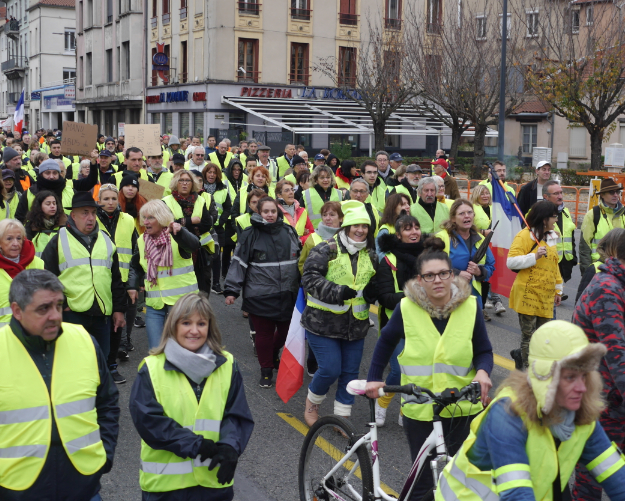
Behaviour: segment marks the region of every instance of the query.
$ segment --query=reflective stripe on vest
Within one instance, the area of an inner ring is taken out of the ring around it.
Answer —
[[[457,466],[454,461],[450,465],[450,469],[449,474],[454,478],[467,487],[483,501],[499,501],[499,496],[490,489],[480,482],[474,479],[467,477]],[[457,501],[458,499],[449,484],[445,475],[441,475],[439,478],[439,489],[445,501]]]
[[[532,484],[529,465],[517,463],[518,464],[508,464],[493,471],[493,480],[496,485],[496,489],[499,494],[507,490],[524,487],[533,488]]]
[[[65,258],[65,262],[59,264],[59,269],[61,272],[70,267],[86,265],[105,267],[110,269],[112,266],[113,245],[109,237],[102,230],[99,234],[104,235],[104,240],[106,245],[107,255],[107,259],[94,259],[89,257],[85,258],[73,258],[68,237],[66,228],[62,228],[59,232],[59,239]]]
[[[621,453],[616,444],[612,441],[612,446],[610,447],[586,466],[588,470],[598,482],[602,482],[625,465],[625,462]]]
[[[563,228],[559,228],[556,222],[556,231],[560,237],[556,246],[559,258],[559,263],[564,258],[567,260],[573,260],[573,233],[576,228],[576,226],[571,217],[569,211],[565,208],[562,212],[562,216]]]
[[[165,354],[147,357],[144,361],[148,368],[156,399],[163,408],[164,414],[175,421],[182,427],[190,430],[203,438],[215,441],[219,440],[222,420],[232,378],[233,358],[231,354],[224,352],[227,361],[220,366],[207,378],[199,402],[185,375],[177,370],[164,370]],[[181,458],[173,453],[160,449],[152,449],[142,440],[141,449],[141,460],[140,483],[142,490],[149,492],[167,492],[197,486],[213,488],[222,488],[233,484],[218,484],[216,476],[219,469],[207,470],[212,458],[201,461],[199,456],[190,459]]]

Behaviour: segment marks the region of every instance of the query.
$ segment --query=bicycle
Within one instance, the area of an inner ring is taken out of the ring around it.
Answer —
[[[478,382],[473,382],[460,390],[448,389],[438,394],[412,384],[382,387],[379,391],[381,397],[386,393],[401,393],[409,395],[409,403],[423,404],[434,403],[433,430],[421,448],[398,498],[386,494],[381,487],[377,427],[375,420],[375,399],[369,399],[370,413],[369,432],[359,436],[350,420],[334,415],[322,417],[313,425],[306,436],[300,456],[298,475],[300,501],[322,501],[337,500],[372,501],[376,500],[397,501],[407,500],[432,450],[436,449],[436,457],[430,461],[435,486],[442,471],[452,457],[448,456],[440,415],[444,408],[463,400],[478,404],[480,397],[480,386]],[[365,380],[353,380],[347,386],[348,393],[365,396]],[[434,486],[420,501],[430,501],[434,499]]]

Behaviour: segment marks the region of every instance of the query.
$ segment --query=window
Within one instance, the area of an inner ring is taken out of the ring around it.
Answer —
[[[310,20],[310,16],[311,12],[310,7],[309,0],[291,0],[291,18],[299,20]]]
[[[260,9],[260,5],[257,0],[239,0],[238,5],[239,13],[247,15],[259,15]]]
[[[527,37],[538,37],[538,11],[527,11],[526,14],[527,33]]]
[[[92,85],[93,80],[92,79],[92,54],[93,53],[90,52],[86,53],[86,67],[85,71],[86,77],[86,85]]]
[[[439,34],[442,26],[442,0],[427,0],[427,32],[431,34]]]
[[[107,10],[107,23],[112,23],[113,19],[113,0],[106,0],[107,4],[106,6]]]
[[[193,112],[193,135],[199,137],[203,145],[204,143],[204,112]]]
[[[356,48],[350,47],[339,47],[338,78],[338,86],[355,87],[356,83]]]
[[[152,18],[156,18],[158,14],[157,1],[158,0],[152,0]]]
[[[181,0],[180,13],[180,19],[182,20],[187,18],[187,14],[188,4],[187,0]],[[200,0],[195,0],[198,1]]]
[[[92,27],[94,23],[94,19],[93,0],[87,0],[87,19],[85,27],[86,28]]]
[[[507,34],[507,39],[510,39],[511,27],[511,15],[509,12],[507,15],[507,22],[506,26]],[[503,20],[503,14],[499,14],[499,29],[500,27],[499,33],[500,31],[499,35],[500,39],[502,37],[503,27],[502,18]]]
[[[592,25],[594,20],[594,7],[591,5],[586,7],[586,25]]]
[[[107,82],[113,82],[113,53],[112,49],[107,49],[106,52],[106,60]]]
[[[168,113],[163,113],[164,117],[164,133],[169,135],[173,134],[173,130],[172,113],[170,112]]]
[[[476,39],[480,40],[484,40],[486,39],[487,31],[486,16],[482,15],[481,16],[477,16],[476,21]]]
[[[401,55],[397,52],[392,50],[385,50],[384,53],[384,74],[387,75],[388,80],[391,81],[395,85],[399,85],[400,81]]]
[[[181,44],[180,59],[181,57],[181,64],[180,81],[185,84],[188,80],[188,58],[187,45],[187,41],[182,41]]]
[[[151,123],[154,124],[158,124],[160,127],[161,123],[161,114],[159,113],[152,113],[151,116]]]
[[[339,20],[340,24],[347,25],[357,25],[358,19],[356,5],[356,0],[340,0]]]
[[[537,146],[537,125],[522,125],[522,132],[523,138],[522,151],[523,153],[532,154],[533,152],[533,148]]]
[[[571,29],[572,33],[579,33],[580,21],[580,11],[579,9],[575,9],[571,11]]]
[[[190,114],[187,112],[183,113],[179,113],[179,126],[180,132],[179,137],[187,137],[189,136],[190,126],[189,119],[190,121]]]
[[[587,132],[585,128],[571,124],[569,131],[569,157],[577,157],[586,158],[586,150]]]
[[[83,5],[83,1],[78,2],[78,28],[82,31],[84,28],[84,13],[83,9],[84,9]]]
[[[75,82],[76,76],[76,69],[74,68],[63,68],[63,79],[64,83],[70,83],[70,79]]]
[[[297,43],[291,43],[290,76],[290,83],[303,83],[304,85],[308,85],[309,77],[309,44]]]
[[[431,54],[426,56],[426,62],[428,73],[434,76],[436,82],[440,84],[441,77],[442,59],[442,55],[437,55]]]
[[[170,0],[163,0],[162,3],[163,14],[162,19],[163,24],[169,24],[170,22]]]
[[[401,0],[386,0],[385,13],[385,28],[390,29],[401,29]]]
[[[259,72],[258,69],[258,45],[259,41],[256,39],[248,39],[240,38],[238,44],[238,62],[237,71],[238,81],[258,83]]]
[[[122,79],[126,80],[130,79],[130,42],[122,42],[122,55],[121,59],[122,69]]]

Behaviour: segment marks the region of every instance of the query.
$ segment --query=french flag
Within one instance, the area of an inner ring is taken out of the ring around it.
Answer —
[[[496,231],[492,234],[491,249],[496,261],[495,271],[490,279],[491,287],[493,292],[509,297],[516,274],[507,267],[507,256],[512,243],[515,237],[522,229],[522,220],[517,209],[516,200],[513,194],[505,190],[496,173],[491,168],[492,184],[492,205],[491,210],[492,228],[499,221]]]
[[[306,301],[303,288],[300,288],[298,294],[284,348],[282,354],[276,382],[276,392],[283,401],[287,403],[303,384],[305,353],[305,330],[300,324],[301,317],[306,306]]]
[[[14,115],[14,131],[20,133],[22,132],[24,116],[24,89],[23,89],[15,110]]]

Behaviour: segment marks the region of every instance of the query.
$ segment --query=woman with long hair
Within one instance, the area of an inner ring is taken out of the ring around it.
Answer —
[[[341,202],[343,198],[342,192],[334,187],[335,183],[334,171],[328,165],[322,165],[315,168],[311,177],[311,187],[303,192],[302,197],[304,201],[304,205],[307,210],[311,221],[315,229],[321,221],[320,210],[324,203],[330,201],[336,201]]]
[[[399,193],[396,192],[388,196],[382,216],[380,221],[380,225],[376,237],[376,252],[380,261],[384,258],[385,253],[380,250],[379,245],[379,240],[382,235],[391,234],[395,234],[395,223],[399,217],[410,214],[410,209],[411,203],[409,195],[401,192]]]
[[[355,161],[351,159],[347,159],[342,162],[340,167],[336,171],[335,176],[336,188],[343,190],[343,194],[349,190],[352,182],[355,177],[360,177],[360,171],[357,166]]]
[[[147,201],[139,192],[140,187],[138,179],[134,174],[125,174],[122,178],[119,187],[118,201],[121,211],[129,215],[134,218],[136,228],[140,236],[144,230],[140,220],[140,211]]]
[[[245,395],[242,377],[234,357],[222,348],[222,338],[215,315],[206,296],[201,294],[187,294],[179,299],[173,307],[164,327],[158,346],[152,349],[141,365],[130,395],[130,412],[135,426],[142,440],[140,482],[143,500],[163,499],[176,500],[233,500],[233,481],[238,459],[245,449],[253,429],[254,423]]]
[[[455,276],[449,255],[444,251],[445,243],[439,238],[428,238],[416,264],[416,276],[404,285],[405,296],[396,307],[389,321],[383,329],[375,347],[367,379],[367,395],[371,398],[379,398],[378,389],[386,385],[382,375],[400,341],[405,339],[405,346],[398,359],[401,370],[401,384],[414,384],[437,393],[449,388],[461,388],[475,381],[480,383],[483,402],[487,403],[487,396],[492,384],[489,376],[493,367],[493,352],[477,299],[471,295],[471,285],[462,278]],[[433,429],[433,404],[419,404],[411,402],[406,395],[402,395],[403,428],[409,444],[412,461],[416,459],[423,444]],[[440,414],[448,453],[451,457],[456,453],[469,433],[471,421],[484,407],[465,401],[446,407]],[[434,486],[431,468],[424,468],[412,491],[410,500],[419,500]]]
[[[271,198],[265,197],[258,201],[258,212],[251,215],[251,226],[242,232],[224,285],[225,305],[232,305],[238,296],[243,295],[242,310],[248,312],[255,331],[255,343],[261,374],[259,384],[261,388],[272,388],[273,370],[278,370],[280,361],[279,354],[285,342],[299,288],[300,277],[297,265],[300,249],[299,239],[293,227],[283,222],[283,218],[277,202]]]
[[[275,197],[275,187],[272,181],[269,171],[264,166],[255,166],[248,173],[249,184],[245,187],[241,189],[235,198],[232,207],[232,218],[235,219],[239,216],[245,214],[247,207],[247,198],[249,193],[253,190],[259,189],[264,191],[267,196],[271,197]]]
[[[520,350],[512,350],[511,354],[517,366],[528,367],[528,351],[531,338],[536,329],[554,317],[554,307],[560,304],[563,287],[563,280],[559,271],[557,246],[559,235],[553,230],[558,216],[557,206],[550,201],[539,201],[532,206],[526,218],[528,226],[516,235],[508,252],[507,263],[508,268],[518,271],[511,289],[509,304],[512,309],[518,313],[522,337]]]
[[[275,192],[278,203],[283,215],[284,221],[294,227],[303,246],[309,237],[315,230],[308,216],[307,210],[300,206],[299,202],[295,199],[294,192],[294,183],[286,179],[284,179],[276,184]]]
[[[60,228],[65,226],[67,222],[67,216],[63,210],[60,200],[56,194],[50,191],[42,191],[37,194],[30,210],[26,216],[26,237],[34,243],[36,255],[40,257],[51,238],[58,232]]]
[[[321,243],[312,249],[304,265],[302,285],[306,292],[307,304],[300,320],[318,364],[318,368],[308,388],[304,417],[310,427],[319,419],[319,406],[325,400],[331,385],[337,382],[333,413],[345,417],[350,417],[355,397],[347,392],[347,382],[357,378],[362,357],[365,338],[369,329],[369,304],[376,300],[374,275],[378,266],[373,235],[370,229],[371,220],[363,203],[351,199],[343,204],[344,217],[341,230],[333,237]]]

